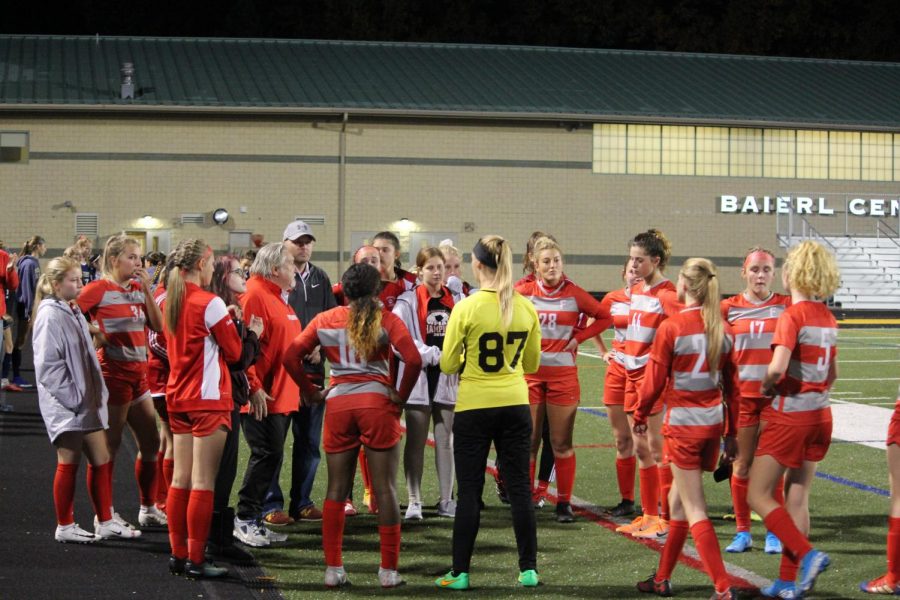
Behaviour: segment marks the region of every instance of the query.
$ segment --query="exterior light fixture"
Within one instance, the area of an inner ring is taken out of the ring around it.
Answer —
[[[215,224],[221,225],[226,223],[229,219],[229,212],[224,208],[218,208],[213,212],[212,217]]]

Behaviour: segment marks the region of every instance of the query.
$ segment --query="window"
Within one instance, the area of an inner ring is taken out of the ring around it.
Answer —
[[[662,175],[694,175],[695,136],[694,127],[686,126],[662,126]]]
[[[627,126],[623,124],[594,124],[593,172],[597,173],[622,174],[626,173]]]
[[[0,163],[27,163],[29,152],[29,134],[26,132],[0,132]]]
[[[828,131],[798,130],[796,147],[797,157],[797,178],[805,179],[828,179],[828,160],[829,156],[828,147]]]
[[[890,181],[892,177],[892,135],[887,133],[876,133],[862,132],[862,152],[861,179],[869,181]]]
[[[781,178],[794,178],[796,174],[796,132],[792,130],[765,129],[763,133],[764,140],[763,147],[763,173],[764,177]]]
[[[661,127],[657,125],[629,125],[627,131],[627,173],[642,174],[660,174]]]
[[[706,176],[728,176],[729,154],[729,128],[715,127],[696,127],[696,174]]]
[[[729,149],[730,171],[730,176],[762,177],[763,139],[761,129],[731,128]]]
[[[861,175],[860,165],[861,161],[861,136],[859,132],[849,132],[831,131],[829,135],[829,179],[836,179],[859,180]]]

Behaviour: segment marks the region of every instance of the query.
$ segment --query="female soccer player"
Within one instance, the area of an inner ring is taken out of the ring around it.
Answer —
[[[40,409],[52,443],[56,446],[58,460],[53,489],[57,520],[55,539],[60,542],[90,543],[102,538],[137,538],[141,533],[114,520],[111,512],[112,494],[108,472],[112,466],[104,430],[107,426],[107,392],[85,319],[73,305],[82,288],[80,263],[76,260],[62,257],[51,261],[38,283],[34,303],[35,308],[33,342],[35,371]],[[99,521],[94,535],[74,522],[73,510],[76,477],[83,451],[87,456],[90,466],[88,473],[89,497]]]
[[[616,449],[616,473],[621,502],[608,513],[614,517],[628,516],[634,513],[634,483],[636,471],[636,462],[632,432],[624,409],[627,374],[624,364],[623,352],[631,300],[631,288],[640,280],[630,269],[630,257],[623,266],[622,278],[625,283],[624,288],[607,293],[601,302],[605,310],[610,313],[613,319],[614,336],[611,350],[607,350],[600,337],[594,338],[603,353],[602,357],[608,366],[605,376],[603,392],[603,401],[613,433]]]
[[[135,473],[140,493],[140,523],[147,525],[166,525],[166,516],[155,507],[157,454],[160,440],[156,424],[156,413],[152,403],[147,375],[147,342],[146,327],[158,332],[162,330],[162,315],[152,296],[146,271],[141,267],[140,247],[136,239],[123,235],[114,235],[106,242],[102,258],[103,278],[89,283],[78,297],[78,304],[93,326],[94,340],[106,385],[109,391],[109,427],[107,434],[113,463],[121,443],[122,433],[127,422],[135,437],[139,451],[135,464]]]
[[[766,596],[786,598],[799,597],[811,590],[817,577],[831,563],[828,555],[813,548],[807,538],[809,530],[809,492],[818,462],[824,458],[831,442],[832,420],[828,393],[837,375],[836,354],[837,322],[824,303],[839,285],[840,276],[834,257],[821,245],[812,241],[805,241],[791,249],[782,268],[782,283],[791,295],[792,303],[778,319],[772,341],[773,355],[762,383],[762,394],[774,397],[773,402],[762,410],[761,418],[766,424],[761,432],[750,473],[749,504],[763,519],[768,529],[780,539],[784,547],[779,577],[772,585],[760,591]],[[773,497],[774,491],[785,475],[785,505],[780,505]],[[800,571],[799,581],[795,584],[798,567]]]
[[[732,326],[735,337],[735,360],[740,367],[738,371],[742,397],[737,436],[738,449],[731,480],[731,489],[737,528],[737,533],[725,550],[731,553],[744,552],[752,547],[750,506],[747,502],[748,478],[760,428],[760,413],[772,400],[761,395],[760,385],[772,356],[771,343],[777,319],[790,304],[790,296],[772,292],[770,288],[775,274],[775,256],[769,251],[757,246],[748,251],[740,273],[747,285],[742,293],[721,302],[722,317]],[[770,531],[766,536],[765,553],[779,554],[782,550],[780,541]],[[783,505],[783,481],[776,488],[776,501]]]
[[[158,507],[163,513],[174,469],[173,439],[166,406],[166,389],[169,373],[169,366],[165,334],[148,330],[148,382],[153,403],[160,420],[160,448],[157,454],[157,487],[156,498]],[[155,283],[153,297],[160,310],[164,311],[166,293],[165,282],[174,264],[174,250],[167,259],[164,265],[157,270],[154,277]]]
[[[173,574],[183,573],[190,578],[212,578],[225,576],[228,571],[205,560],[205,551],[213,509],[213,490],[222,452],[231,423],[232,401],[231,380],[226,363],[237,361],[241,355],[242,343],[225,303],[218,297],[202,288],[210,284],[214,266],[213,250],[201,240],[188,240],[176,250],[166,284],[165,331],[170,369],[166,399],[170,425],[174,439],[175,468],[167,500],[168,522],[171,551],[168,567]]]
[[[718,461],[720,444],[724,435],[724,460],[732,461],[736,448],[735,435],[740,399],[740,390],[732,357],[735,337],[721,317],[716,269],[711,261],[701,258],[693,258],[686,261],[679,274],[677,287],[678,299],[686,307],[659,325],[639,391],[639,403],[633,415],[634,432],[641,436],[647,432],[650,413],[669,382],[671,392],[667,396],[664,432],[666,444],[666,462],[670,464],[674,476],[669,505],[671,516],[669,533],[656,574],[637,584],[637,590],[664,596],[673,595],[669,579],[683,548],[689,529],[702,562],[716,589],[712,600],[737,598],[735,590],[731,589],[714,529],[708,517],[702,481],[702,471],[713,471]],[[723,390],[727,406],[727,421],[723,416]]]
[[[454,468],[452,442],[453,413],[458,385],[458,376],[441,374],[439,364],[447,323],[454,305],[453,294],[443,283],[445,266],[443,253],[436,247],[426,247],[419,251],[416,261],[421,284],[398,298],[393,311],[404,323],[411,334],[422,360],[424,367],[404,409],[406,420],[406,441],[404,449],[404,465],[409,501],[405,520],[419,520],[423,519],[421,486],[424,464],[424,452],[431,421],[434,421],[435,463],[440,489],[438,516],[455,517],[456,506],[453,497]],[[400,374],[406,368],[401,363]]]
[[[459,249],[455,247],[450,239],[442,241],[438,247],[442,253],[445,261],[444,283],[453,294],[454,300],[458,301],[472,293],[472,289],[469,283],[462,278],[462,271],[461,266],[462,257]]]
[[[662,274],[671,253],[670,244],[660,230],[651,229],[636,236],[630,243],[630,269],[641,281],[632,287],[627,331],[622,355],[627,373],[624,408],[630,419],[637,403],[639,389],[650,354],[650,348],[659,326],[668,317],[678,313],[680,307],[674,285]],[[661,432],[664,397],[660,397],[650,411],[647,436],[634,436],[634,446],[638,464],[642,511],[643,515],[616,530],[637,537],[655,539],[666,535],[668,526],[664,518],[660,517],[660,499],[666,509],[671,470],[661,465],[663,440]]]
[[[381,562],[378,575],[383,588],[395,587],[403,583],[397,571],[400,543],[400,513],[394,484],[399,460],[400,412],[418,378],[422,363],[415,345],[401,321],[377,301],[380,273],[368,264],[353,264],[342,277],[343,290],[350,302],[348,307],[338,307],[317,315],[293,342],[285,353],[284,366],[300,387],[304,403],[323,403],[327,399],[323,445],[326,455],[328,481],[323,513],[322,533],[326,564],[325,585],[332,588],[347,585],[348,578],[343,566],[342,547],[346,500],[351,486],[360,445],[365,446],[374,489],[379,501],[378,526],[381,544]],[[331,364],[331,379],[328,389],[318,390],[303,369],[302,360],[319,344]],[[399,352],[406,366],[397,391],[393,387],[390,372],[391,345]]]
[[[453,565],[449,572],[434,583],[444,589],[468,589],[471,559],[480,523],[480,503],[488,455],[492,442],[498,450],[501,473],[509,497],[519,557],[519,582],[528,588],[539,584],[536,566],[536,527],[529,486],[529,461],[531,422],[525,373],[534,373],[540,365],[540,327],[534,305],[515,291],[512,284],[512,248],[502,237],[491,235],[480,239],[473,249],[472,267],[481,290],[456,304],[449,322],[440,362],[441,370],[448,375],[462,372],[454,420],[454,454],[458,484],[458,505],[453,531]],[[465,369],[462,356],[465,351]]]
[[[887,456],[891,494],[891,501],[888,521],[887,550],[887,572],[878,578],[860,583],[860,590],[866,593],[888,595],[900,595],[900,398],[899,396],[888,428],[887,439]]]
[[[533,427],[531,447],[530,480],[534,480],[534,473],[544,420],[549,422],[551,443],[556,467],[558,496],[556,511],[557,521],[563,523],[574,522],[574,516],[570,503],[575,478],[576,458],[573,446],[573,431],[580,393],[576,360],[577,349],[581,342],[598,335],[612,324],[612,316],[597,300],[565,276],[561,249],[554,240],[544,237],[534,242],[533,251],[535,270],[535,280],[516,285],[516,291],[532,301],[537,311],[541,327],[541,364],[537,372],[526,376]],[[595,319],[592,324],[584,328],[576,327],[583,318]]]
[[[388,309],[392,309],[397,298],[403,293],[413,288],[417,282],[415,275],[401,268],[400,255],[400,242],[396,235],[388,231],[383,231],[376,234],[373,239],[372,245],[379,250],[382,279],[382,288],[379,296]]]

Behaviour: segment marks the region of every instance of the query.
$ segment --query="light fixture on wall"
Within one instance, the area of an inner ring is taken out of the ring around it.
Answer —
[[[224,208],[219,208],[212,212],[212,218],[213,222],[219,225],[225,224],[229,219],[229,212]]]
[[[415,229],[415,223],[406,217],[403,217],[396,222],[396,227],[398,231],[404,233],[408,233]]]

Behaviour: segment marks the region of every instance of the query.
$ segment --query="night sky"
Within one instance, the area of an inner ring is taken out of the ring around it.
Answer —
[[[632,49],[900,61],[900,11],[897,0],[847,1],[805,0],[307,0],[163,0],[132,3],[119,0],[72,0],[63,3],[23,2],[8,6],[0,20],[0,33],[50,34],[251,37],[477,43]]]

